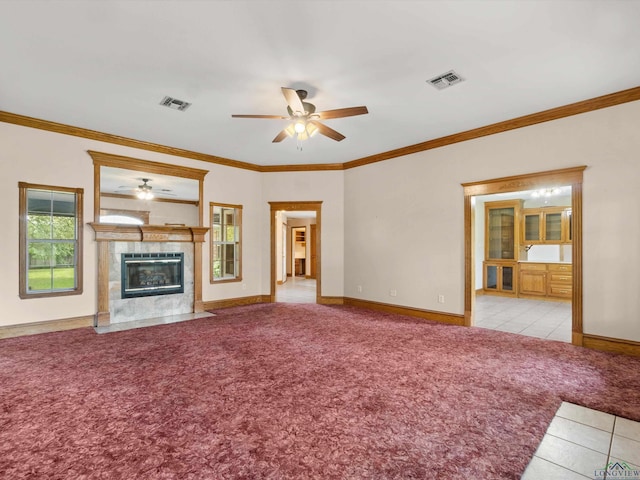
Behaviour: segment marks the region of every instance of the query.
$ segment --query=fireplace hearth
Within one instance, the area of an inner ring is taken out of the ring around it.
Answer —
[[[184,293],[184,254],[180,252],[160,253],[121,253],[121,298],[174,294]]]

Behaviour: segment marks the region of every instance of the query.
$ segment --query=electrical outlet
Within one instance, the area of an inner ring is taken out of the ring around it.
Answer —
[[[439,295],[438,296],[438,303],[444,304],[445,302],[445,296],[441,294]]]
[[[363,286],[359,285],[357,287],[357,292],[360,293],[362,292],[362,287]]]
[[[392,297],[396,297],[397,295],[397,291],[396,289],[392,289],[389,291],[389,295]]]

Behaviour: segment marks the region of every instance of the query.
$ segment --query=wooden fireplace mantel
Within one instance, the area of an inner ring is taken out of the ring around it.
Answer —
[[[190,242],[194,244],[194,290],[193,309],[194,313],[203,312],[204,308],[202,300],[202,245],[205,240],[205,235],[209,231],[209,227],[168,225],[141,225],[107,224],[92,222],[88,224],[94,229],[98,248],[98,310],[95,317],[94,326],[105,326],[110,324],[109,299],[109,242]]]
[[[142,225],[110,224],[91,222],[88,224],[94,229],[97,241],[159,242],[184,242],[203,243],[206,235],[210,228],[206,227],[169,225]]]

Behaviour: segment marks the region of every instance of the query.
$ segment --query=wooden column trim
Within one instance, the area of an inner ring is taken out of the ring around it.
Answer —
[[[474,242],[473,228],[473,220],[472,197],[465,189],[464,202],[464,233],[465,237],[464,241],[465,247],[464,267],[465,271],[465,282],[464,287],[465,291],[464,306],[464,326],[472,326],[473,297],[469,292],[473,292],[475,288],[474,285],[475,281],[473,259],[472,254]]]
[[[572,219],[573,227],[572,250],[572,276],[573,280],[572,293],[572,344],[577,345],[582,345],[583,325],[583,274],[582,253],[583,249],[582,226],[582,214],[583,210],[582,195],[582,178],[580,181],[572,184]]]
[[[194,305],[193,307],[194,313],[199,313],[204,311],[204,308],[202,300],[202,248],[203,244],[197,241],[194,245]]]
[[[98,307],[95,319],[94,326],[105,326],[110,324],[109,293],[109,242],[98,242]]]

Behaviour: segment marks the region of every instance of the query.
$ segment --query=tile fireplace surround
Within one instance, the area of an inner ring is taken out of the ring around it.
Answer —
[[[209,229],[205,227],[142,225],[126,225],[90,223],[95,232],[98,245],[98,309],[94,325],[103,326],[135,320],[172,315],[202,312],[202,246],[205,236]],[[121,299],[121,253],[152,253],[155,252],[184,252],[184,293]]]
[[[194,294],[194,280],[193,244],[181,242],[109,242],[109,300],[110,324],[193,312]],[[184,253],[184,293],[179,293],[129,298],[122,298],[121,281],[121,254],[126,253],[169,253],[178,252]]]

